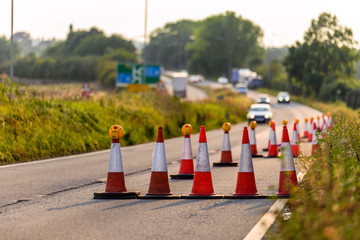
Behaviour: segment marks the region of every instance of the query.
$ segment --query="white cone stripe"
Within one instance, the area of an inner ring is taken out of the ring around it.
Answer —
[[[270,141],[270,145],[277,145],[276,135],[275,131],[272,131],[271,134]]]
[[[192,152],[191,142],[190,138],[184,138],[184,141],[182,153],[182,159],[185,160],[191,160],[193,159]]]
[[[210,164],[209,160],[207,143],[199,143],[197,156],[196,161],[195,171],[198,172],[210,172]]]
[[[112,143],[111,146],[110,154],[109,167],[108,172],[123,172],[122,158],[121,153],[120,147],[120,143]]]
[[[297,133],[301,133],[300,132],[299,124],[296,124],[296,129]]]
[[[252,130],[251,128],[250,133],[250,145],[256,145],[255,130]]]
[[[298,142],[298,138],[297,131],[293,131],[293,137],[292,135],[291,145],[296,145],[296,142]]]
[[[231,149],[229,135],[228,133],[224,133],[222,147],[222,151],[231,151]]]
[[[283,147],[281,152],[282,158],[281,157],[280,171],[295,171],[295,167],[293,159],[292,151],[291,148],[290,143],[286,142],[287,143],[283,143]]]
[[[167,168],[165,151],[165,147],[163,142],[156,142],[155,149],[153,153],[153,162],[152,171],[155,172],[167,172]]]
[[[317,135],[315,134],[313,134],[312,143],[312,145],[314,145],[318,144]]]
[[[239,168],[238,172],[254,172],[253,167],[252,156],[250,144],[242,144],[241,149],[240,159],[239,164]]]
[[[308,131],[308,124],[309,123],[305,122],[304,127],[304,131]]]

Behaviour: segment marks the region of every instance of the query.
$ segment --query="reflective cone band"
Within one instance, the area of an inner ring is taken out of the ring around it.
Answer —
[[[318,132],[321,132],[320,117],[321,116],[317,116],[317,125],[316,123],[317,127]]]
[[[283,145],[282,150],[281,148],[283,158],[281,159],[280,172],[279,185],[277,195],[288,195],[291,186],[296,186],[298,185],[296,172],[290,145],[288,131],[286,126],[283,126],[283,134],[282,139]]]
[[[270,144],[269,148],[268,157],[276,157],[278,156],[278,152],[276,136],[275,127],[275,122],[273,122],[272,127],[272,131],[270,140]]]
[[[254,172],[253,167],[252,156],[249,139],[247,127],[244,127],[242,142],[240,159],[239,163],[239,167],[236,186],[235,191],[233,195],[256,195],[258,194],[256,186]]]
[[[291,142],[291,148],[293,156],[294,157],[298,157],[299,155],[299,146],[298,141],[299,143],[298,135],[296,127],[296,122],[294,122],[293,133],[292,139]]]
[[[219,162],[224,162],[228,163],[232,162],[232,157],[230,141],[229,134],[228,132],[225,132],[223,138],[222,148],[221,155],[221,161]]]
[[[316,125],[314,121],[313,126],[313,132],[312,147],[312,154],[314,154],[319,147],[317,138],[316,133]]]
[[[166,163],[165,148],[164,144],[162,127],[161,126],[158,128],[157,141],[156,139],[155,149],[153,155],[153,162],[151,175],[149,189],[147,193],[147,195],[169,195],[171,194],[169,185],[167,167]]]
[[[309,137],[308,124],[308,120],[309,119],[305,118],[304,125],[304,136],[302,137],[307,138]]]
[[[206,138],[205,127],[201,126],[200,130],[199,141],[198,151],[196,160],[195,171],[192,190],[190,195],[213,195],[215,194],[213,188],[212,179],[210,169],[210,164],[209,160],[207,142]]]
[[[299,119],[297,119],[295,120],[296,126],[296,131],[298,136],[296,137],[298,137],[298,141],[300,141],[301,137],[300,136],[300,132],[299,123]]]
[[[179,174],[193,174],[194,172],[194,166],[193,162],[192,149],[190,135],[185,135],[184,137],[184,141],[182,151],[182,155],[181,159],[180,166]]]

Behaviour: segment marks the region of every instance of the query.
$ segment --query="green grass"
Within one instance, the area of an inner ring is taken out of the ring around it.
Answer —
[[[200,125],[205,125],[207,130],[218,128],[226,121],[233,123],[241,122],[246,120],[246,112],[251,102],[244,97],[227,94],[220,107],[217,98],[212,96],[209,100],[197,102],[182,102],[178,99],[167,96],[158,96],[153,92],[144,95],[122,91],[117,93],[96,91],[90,99],[84,100],[80,98],[80,86],[60,86],[57,90],[55,86],[45,87],[24,87],[13,84],[14,97],[10,109],[9,95],[10,87],[8,80],[3,80],[0,84],[0,141],[0,164],[14,163],[99,150],[109,148],[110,139],[108,135],[109,128],[115,124],[119,124],[123,127],[125,132],[121,142],[122,146],[137,144],[156,140],[157,126],[162,126],[164,130],[164,137],[169,138],[181,135],[181,126],[186,123],[190,123],[193,127],[195,132],[199,131]]]
[[[360,234],[358,230],[360,225],[360,125],[359,112],[347,109],[341,105],[336,106],[337,110],[330,105],[322,103],[318,107],[325,109],[332,109],[335,117],[334,121],[335,125],[332,130],[319,140],[321,150],[311,157],[307,158],[304,157],[300,159],[303,164],[301,164],[309,167],[308,171],[299,188],[294,191],[292,196],[289,201],[289,207],[292,213],[290,220],[284,221],[280,215],[277,220],[275,227],[277,233],[268,234],[274,239],[360,239]]]

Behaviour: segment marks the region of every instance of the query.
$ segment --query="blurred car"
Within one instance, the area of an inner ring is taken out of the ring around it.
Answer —
[[[240,83],[241,84],[236,84],[235,87],[235,89],[238,93],[246,95],[248,91],[248,89],[245,85]]]
[[[266,94],[260,94],[258,98],[257,99],[257,103],[262,104],[260,103],[270,104],[270,97]]]
[[[290,94],[287,92],[279,92],[277,96],[278,102],[279,103],[290,103]]]
[[[267,123],[272,119],[273,115],[271,108],[269,104],[252,104],[248,113],[247,116],[249,123],[252,121],[260,122],[264,122]]]
[[[190,75],[190,76],[189,78],[190,82],[194,83],[201,82],[205,81],[205,77],[199,74],[195,75]]]
[[[223,84],[227,84],[229,81],[226,77],[222,76],[218,78],[217,81],[219,83]]]

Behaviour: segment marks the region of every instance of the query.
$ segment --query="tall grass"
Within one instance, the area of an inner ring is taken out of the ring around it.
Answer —
[[[105,149],[109,147],[108,129],[114,124],[121,124],[126,132],[120,142],[123,146],[137,144],[155,140],[158,126],[163,126],[165,138],[169,138],[181,135],[181,126],[186,123],[192,124],[195,132],[199,129],[201,125],[205,125],[208,130],[220,127],[225,120],[234,123],[246,120],[246,112],[251,102],[242,96],[229,96],[224,99],[220,109],[218,100],[214,98],[199,102],[182,102],[178,99],[164,95],[158,96],[153,92],[144,95],[125,92],[109,92],[98,94],[93,98],[86,100],[80,99],[80,93],[76,95],[72,94],[65,95],[47,91],[42,88],[31,88],[14,85],[14,96],[11,106],[11,115],[10,111],[10,104],[8,96],[10,91],[9,80],[3,80],[0,84],[0,164],[20,162]]]
[[[287,222],[279,218],[276,225],[279,233],[275,235],[273,239],[360,239],[360,204],[360,124],[359,113],[351,110],[341,111],[335,113],[335,127],[320,140],[320,151],[310,158],[304,160],[311,164],[310,168],[299,188],[290,199],[289,204],[292,213],[292,217]]]

